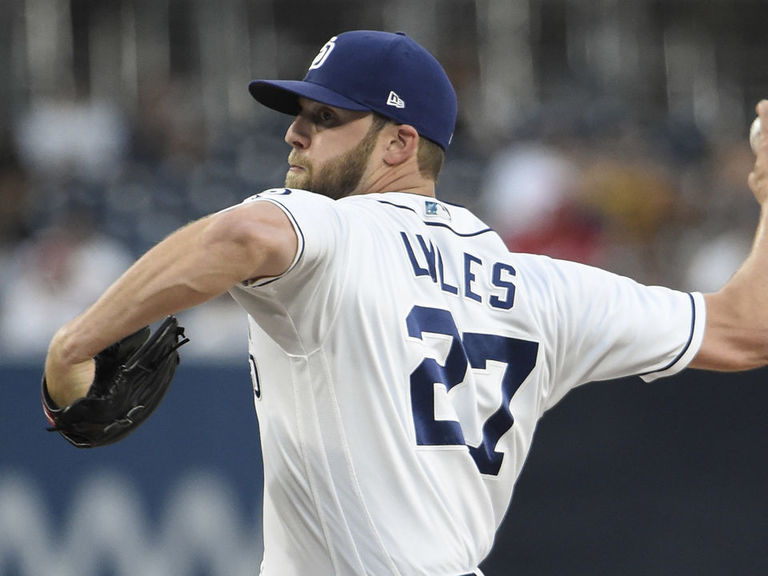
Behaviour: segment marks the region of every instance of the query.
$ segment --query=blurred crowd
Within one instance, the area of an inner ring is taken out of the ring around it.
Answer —
[[[119,109],[93,101],[52,102],[29,109],[3,145],[0,160],[0,361],[39,361],[54,330],[87,306],[145,250],[184,223],[235,203],[263,189],[282,185],[288,149],[281,139],[290,118],[275,114],[254,114],[253,124],[208,135],[196,109],[185,104],[184,96],[169,88],[158,92],[135,121],[127,122]],[[479,142],[461,121],[438,187],[438,197],[473,208],[501,234],[511,250],[544,254],[599,266],[650,284],[661,284],[685,290],[715,291],[730,277],[749,249],[758,211],[746,182],[753,160],[746,138],[707,136],[691,125],[660,117],[652,124],[633,121],[631,114],[608,106],[598,114],[573,106],[567,114],[560,109],[539,109],[502,140]],[[183,316],[191,334],[204,334],[189,347],[195,359],[228,361],[245,353],[245,322],[242,314],[226,295]]]
[[[717,290],[747,254],[757,219],[757,207],[745,182],[754,160],[746,136],[756,98],[768,93],[763,2],[692,3],[680,0],[631,3],[566,0],[392,0],[384,4],[370,0],[218,0],[118,0],[6,0],[0,26],[0,63],[9,80],[0,86],[0,360],[39,363],[54,329],[86,307],[143,252],[184,223],[238,202],[252,194],[283,183],[288,149],[282,139],[290,119],[257,106],[246,92],[250,77],[296,77],[331,32],[364,27],[406,31],[439,56],[459,94],[459,123],[437,191],[440,198],[471,207],[500,233],[512,251],[534,252],[600,266],[648,284],[661,284],[684,290]],[[192,337],[187,356],[216,362],[245,356],[246,322],[227,295],[183,315]]]

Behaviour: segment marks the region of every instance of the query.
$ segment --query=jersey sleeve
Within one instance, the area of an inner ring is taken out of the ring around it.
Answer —
[[[571,262],[551,261],[548,296],[552,299],[545,325],[552,331],[549,338],[553,344],[551,362],[555,383],[548,405],[551,406],[573,387],[592,381],[607,380],[636,375],[647,381],[675,374],[686,367],[697,353],[703,338],[706,313],[703,296],[698,293],[686,293],[659,286],[645,286],[631,279],[595,268]]]
[[[346,252],[342,244],[346,233],[345,223],[334,201],[326,197],[306,191],[282,188],[269,190],[248,198],[244,202],[272,202],[285,213],[294,229],[298,240],[296,253],[291,264],[283,274],[273,277],[261,278],[241,284],[230,290],[232,295],[259,324],[269,331],[281,346],[292,353],[303,354],[317,346],[324,336],[333,319],[338,304],[340,280],[344,275]]]
[[[339,219],[331,199],[305,191],[282,188],[268,190],[248,198],[243,203],[267,201],[276,205],[285,213],[294,229],[298,240],[296,253],[291,264],[281,276],[262,278],[249,282],[247,286],[254,287],[265,286],[285,277],[290,277],[297,267],[311,266],[327,254],[333,252],[337,228],[332,225]]]

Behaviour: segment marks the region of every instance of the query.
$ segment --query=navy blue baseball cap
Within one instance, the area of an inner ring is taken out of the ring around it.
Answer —
[[[302,97],[339,108],[362,111],[367,110],[374,111],[398,123],[411,125],[423,136],[433,141],[445,150],[450,143],[455,127],[457,111],[457,101],[454,89],[444,69],[430,53],[405,34],[377,31],[360,30],[345,32],[333,37],[325,44],[312,62],[303,80],[254,80],[249,85],[250,94],[266,107],[295,116],[299,111],[298,98]]]

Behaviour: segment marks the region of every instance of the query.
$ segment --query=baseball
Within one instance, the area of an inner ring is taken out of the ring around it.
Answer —
[[[749,139],[752,150],[756,154],[757,154],[761,139],[761,124],[760,117],[758,117],[752,122],[750,130]]]

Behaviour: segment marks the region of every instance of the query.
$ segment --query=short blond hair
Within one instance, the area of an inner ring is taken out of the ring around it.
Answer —
[[[426,138],[420,137],[417,153],[417,159],[419,170],[422,176],[429,178],[436,183],[443,166],[445,158],[445,151],[436,143]]]
[[[417,162],[420,174],[436,183],[443,166],[445,159],[445,151],[436,143],[420,135],[417,153]],[[378,133],[387,123],[397,124],[396,122],[376,112],[372,112],[373,116],[373,122],[370,129]]]

